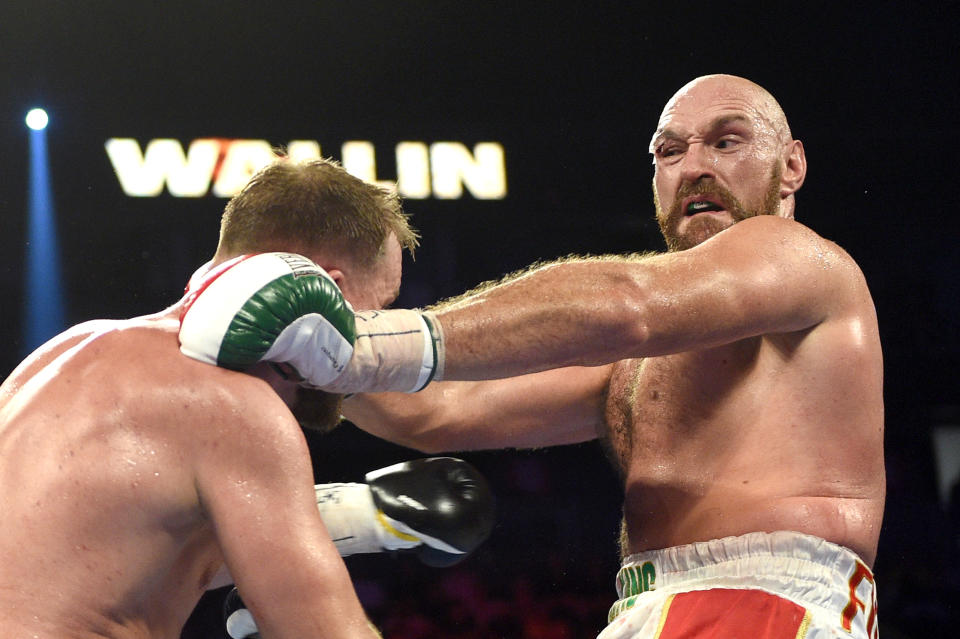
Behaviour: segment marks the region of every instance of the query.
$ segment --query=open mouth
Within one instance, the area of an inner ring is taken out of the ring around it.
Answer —
[[[684,210],[684,214],[687,216],[692,216],[701,213],[714,212],[718,212],[726,210],[724,207],[717,203],[707,200],[701,200],[697,201],[692,201],[687,204]]]

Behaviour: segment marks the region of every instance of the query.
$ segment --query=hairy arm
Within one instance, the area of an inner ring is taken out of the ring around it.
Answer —
[[[490,448],[539,446],[571,443],[595,437],[603,420],[603,403],[612,361],[713,347],[757,335],[798,331],[817,325],[848,300],[856,297],[862,279],[852,260],[837,247],[796,222],[769,216],[744,221],[689,251],[648,256],[563,261],[538,267],[435,308],[444,330],[447,352],[446,379],[481,381],[440,382],[414,395],[383,394],[358,396],[345,402],[344,414],[358,426],[385,439],[430,452]]]
[[[445,378],[464,380],[508,377],[564,366],[592,366],[629,358],[653,356],[716,346],[753,336],[802,330],[822,322],[850,289],[851,274],[860,272],[839,248],[796,222],[767,215],[743,221],[693,249],[632,260],[570,261],[544,266],[463,299],[437,313],[444,330],[447,353]]]
[[[218,410],[212,411],[211,422],[197,426],[206,433],[197,447],[194,465],[200,502],[211,521],[228,568],[265,638],[316,638],[373,637],[345,567],[322,522],[314,499],[312,470],[308,450],[298,425],[277,396],[259,379],[219,370],[217,376],[231,375],[229,397]]]
[[[343,415],[359,427],[382,438],[429,453],[500,448],[528,448],[575,443],[597,438],[602,426],[605,391],[610,375],[611,366],[566,368],[506,379],[475,382],[436,382],[417,394],[387,393],[354,395],[343,403]]]

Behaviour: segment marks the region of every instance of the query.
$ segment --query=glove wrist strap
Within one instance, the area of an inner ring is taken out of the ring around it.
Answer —
[[[329,392],[341,393],[394,391],[413,392],[420,390],[434,378],[438,365],[437,341],[433,338],[429,321],[418,311],[400,309],[385,311],[368,311],[355,314],[357,337],[352,356],[341,375],[331,383],[324,384],[323,389]]]
[[[385,550],[394,550],[414,547],[420,544],[419,539],[405,534],[396,528],[392,520],[382,520],[383,515],[375,506],[370,488],[366,484],[354,483],[341,483],[339,484],[324,484],[315,486],[317,505],[327,529],[340,555],[345,556],[364,553],[376,553]]]

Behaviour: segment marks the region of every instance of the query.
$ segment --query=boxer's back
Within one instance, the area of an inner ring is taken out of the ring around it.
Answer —
[[[176,317],[164,316],[140,320],[98,323],[55,341],[15,371],[0,389],[0,510],[4,519],[0,532],[0,625],[9,636],[51,637],[103,635],[117,637],[176,636],[221,559],[212,532],[201,512],[194,484],[191,436],[216,401],[194,402],[200,390],[179,373],[183,365],[177,349]]]

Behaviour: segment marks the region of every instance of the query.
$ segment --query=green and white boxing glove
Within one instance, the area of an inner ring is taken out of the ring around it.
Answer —
[[[438,326],[430,315],[411,310],[369,311],[355,314],[328,273],[307,258],[293,253],[267,253],[237,257],[191,280],[180,322],[180,352],[200,361],[235,370],[244,370],[261,361],[273,362],[306,385],[334,393],[394,391],[417,392],[442,372],[443,348]]]

